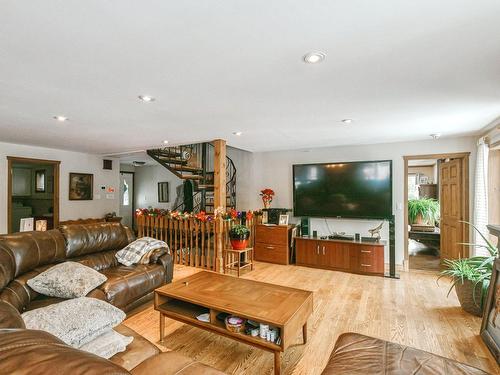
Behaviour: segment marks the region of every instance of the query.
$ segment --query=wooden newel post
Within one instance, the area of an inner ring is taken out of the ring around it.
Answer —
[[[221,139],[213,141],[214,147],[214,208],[222,207],[225,212],[226,208],[226,141]],[[223,245],[224,247],[223,238],[223,220],[219,217],[216,221],[216,271],[220,273],[224,273],[223,264]]]

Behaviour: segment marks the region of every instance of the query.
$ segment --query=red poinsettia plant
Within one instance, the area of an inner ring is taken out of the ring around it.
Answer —
[[[275,193],[272,189],[268,188],[264,188],[266,189],[261,190],[260,195],[262,198],[263,203],[265,208],[269,208],[270,204],[272,201],[275,194]]]

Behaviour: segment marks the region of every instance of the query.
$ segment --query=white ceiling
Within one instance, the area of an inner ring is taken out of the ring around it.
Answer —
[[[323,0],[221,0],[217,1],[43,0],[2,0],[0,7],[0,140],[99,153],[111,153],[145,149],[167,139],[176,144],[224,137],[233,146],[253,151],[425,139],[437,132],[448,137],[475,133],[500,115],[500,0]],[[316,65],[302,63],[302,56],[313,49],[327,53],[326,61]],[[158,98],[154,103],[142,103],[137,98],[142,93]],[[70,122],[58,123],[51,116],[60,114],[69,116]],[[350,126],[340,123],[343,117],[356,119]],[[243,131],[242,137],[232,136],[233,131]]]

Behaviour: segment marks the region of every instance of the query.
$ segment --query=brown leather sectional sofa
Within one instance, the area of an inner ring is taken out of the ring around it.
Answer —
[[[135,337],[125,352],[117,354],[108,360],[68,346],[47,332],[26,329],[21,316],[21,312],[60,302],[61,299],[40,295],[27,286],[27,281],[55,264],[69,260],[82,263],[106,275],[108,280],[87,296],[105,300],[127,312],[152,298],[154,289],[172,280],[173,274],[172,256],[165,250],[160,252],[146,265],[124,266],[118,263],[115,257],[116,252],[135,239],[132,231],[118,223],[94,223],[81,225],[69,225],[45,232],[31,232],[0,236],[0,374],[125,374],[193,375],[197,374],[218,375],[224,373],[173,352],[161,353],[157,347],[128,327],[121,325],[115,328],[119,333]]]
[[[481,370],[456,361],[421,350],[403,345],[355,333],[346,333],[339,336],[326,367],[321,375],[404,375],[408,374],[429,375],[489,375]]]
[[[108,280],[87,296],[104,300],[127,312],[153,298],[154,289],[172,280],[173,274],[172,256],[165,249],[146,265],[134,265],[129,267],[119,264],[115,256],[116,252],[135,240],[135,236],[130,229],[118,223],[97,223],[93,224],[63,226],[58,229],[42,232],[29,232],[0,236],[0,299],[9,303],[22,312],[62,301],[57,298],[40,295],[27,286],[26,282],[55,264],[69,260],[84,264],[104,274]]]

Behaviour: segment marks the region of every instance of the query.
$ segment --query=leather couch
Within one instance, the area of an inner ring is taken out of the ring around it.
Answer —
[[[222,372],[173,352],[161,353],[157,347],[129,328],[123,325],[114,328],[122,334],[135,337],[125,352],[119,353],[108,360],[68,346],[51,334],[41,331],[25,329],[24,323],[17,309],[5,302],[0,301],[0,374],[30,375],[46,374],[97,375],[123,375],[127,374],[138,375],[149,375],[153,374],[164,375],[223,375]]]
[[[119,223],[94,223],[81,225],[68,225],[44,232],[26,232],[0,236],[0,299],[11,304],[20,312],[30,310],[62,301],[61,299],[40,295],[27,285],[27,281],[57,263],[68,261],[79,262],[100,272],[107,277],[107,281],[86,296],[104,300],[127,312],[153,298],[154,289],[172,280],[173,274],[172,258],[165,248],[159,252],[145,265],[124,266],[118,263],[115,254],[135,239],[133,232]]]
[[[414,348],[355,333],[346,333],[339,336],[327,365],[322,374],[327,375],[404,375],[408,374],[429,375],[487,375],[487,373],[481,370],[456,361]]]

